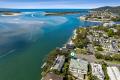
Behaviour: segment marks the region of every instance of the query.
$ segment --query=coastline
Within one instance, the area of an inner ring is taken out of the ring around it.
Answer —
[[[82,21],[86,21],[93,22],[104,23],[104,21],[100,21],[94,20],[86,20],[81,18],[82,16],[78,18]]]
[[[1,63],[1,65],[0,70],[4,72],[1,72],[1,77],[0,79],[5,79],[3,80],[12,79],[14,78],[9,75],[7,75],[7,72],[15,75],[14,79],[20,80],[18,79],[23,79],[22,75],[20,74],[22,73],[23,74],[25,75],[24,79],[27,80],[38,80],[42,77],[39,74],[41,73],[41,69],[40,68],[43,62],[43,58],[46,57],[46,56],[51,50],[56,48],[56,46],[63,46],[63,44],[65,44],[70,36],[71,36],[72,32],[73,31],[75,27],[74,24],[77,28],[78,22],[78,21],[74,15],[70,15],[70,16],[66,16],[64,17],[68,17],[69,23],[67,22],[61,25],[53,25],[45,24],[45,27],[41,29],[40,30],[40,31],[44,31],[43,35],[41,32],[34,37],[34,38],[38,38],[36,37],[40,38],[35,42],[29,43],[31,44],[29,48],[29,44],[25,44],[25,47],[16,48],[19,49],[23,48],[23,50],[19,52],[17,49],[13,54],[12,54],[8,56],[7,57],[5,61],[3,60]],[[39,23],[40,21],[39,22],[38,18],[41,18],[45,20],[46,21],[54,22],[54,18],[59,19],[59,17],[46,16],[42,15],[42,17],[38,15],[37,18],[37,19],[31,16],[31,14],[29,17],[26,15],[23,16],[19,16],[23,18],[21,19],[20,17],[21,22],[24,18],[27,18],[27,20],[31,19],[31,21],[29,21],[34,23],[34,19],[35,20],[38,20]],[[8,18],[10,22],[11,20],[14,24],[16,22],[12,21],[12,19],[16,20],[18,16],[13,17],[9,17]],[[17,68],[21,68],[17,70],[17,72],[21,72],[16,74],[16,70],[14,70],[14,69],[17,64]],[[2,64],[7,60],[11,62],[11,64],[6,64],[8,63]],[[23,42],[19,43],[14,46],[18,45],[22,45]],[[7,17],[4,17],[1,16],[1,18],[3,18],[3,22],[5,18],[7,19]],[[17,25],[24,26],[24,24],[20,23],[21,24],[17,24]],[[8,67],[6,72],[6,67],[3,66],[9,66],[9,69]],[[19,37],[16,39],[20,40],[18,39],[20,38],[21,41],[21,37]],[[40,26],[38,25],[36,25],[32,27]],[[21,59],[22,60],[18,61],[18,56],[20,60]],[[32,28],[31,27],[31,31],[34,29],[34,28]],[[36,11],[36,14],[39,14],[39,12],[37,13]],[[72,18],[71,17],[71,16],[74,17],[74,19]],[[51,37],[51,36],[53,36],[52,40]],[[20,53],[21,55],[18,54],[16,53]],[[36,29],[38,29],[39,28],[35,28]],[[23,65],[20,64],[23,63]],[[30,66],[29,67],[29,68],[26,67]],[[56,24],[58,23],[53,23]],[[31,26],[33,25],[28,25]],[[70,27],[65,27],[68,26]],[[12,56],[15,55],[17,56]],[[2,19],[0,20],[2,21]],[[16,23],[15,25],[16,27]],[[34,52],[34,56],[33,54]],[[29,63],[30,61],[30,65]],[[20,26],[17,26],[18,27]],[[11,28],[12,30],[12,27]],[[22,56],[23,55],[25,56]],[[4,77],[5,76],[7,77]]]
[[[66,48],[66,45],[70,43],[71,45],[72,39],[75,35],[76,29],[77,28],[75,28],[72,33],[72,34],[68,39],[66,43],[62,45],[64,46],[60,47],[56,47],[55,49],[60,48],[61,49],[62,48]],[[47,64],[47,62],[43,60],[44,61],[41,67],[39,68],[43,69]],[[41,75],[42,76],[40,80],[44,80],[44,76],[46,76],[42,74],[44,74],[44,70],[43,72],[42,70]],[[50,55],[50,51],[45,58],[43,59],[45,59]],[[53,50],[54,50],[54,49],[53,48]]]
[[[70,35],[70,39],[69,37],[67,41],[65,44],[64,43],[62,47],[66,47],[64,46],[69,43],[75,34],[76,29],[74,29],[71,36]],[[40,67],[43,68],[46,63],[47,62],[43,62],[43,65]],[[47,56],[48,58],[49,53],[48,55],[44,58],[45,60]],[[56,48],[58,48],[57,46]]]
[[[15,12],[0,12],[1,16],[19,16],[23,14],[20,12],[19,13]]]
[[[72,49],[69,51],[69,55],[67,55],[67,58],[70,54],[71,56],[74,56],[74,57],[77,58],[77,57],[75,57],[75,56],[78,56],[78,58],[82,59],[88,62],[88,63],[94,63],[95,64],[95,63],[99,63],[100,65],[103,65],[102,61],[103,62],[108,65],[106,66],[107,67],[107,66],[116,66],[117,65],[117,63],[115,63],[115,61],[113,63],[110,63],[111,61],[110,62],[106,60],[103,61],[103,60],[99,60],[99,59],[98,60],[95,54],[93,54],[90,56],[90,54],[83,54],[85,57],[82,56],[80,57],[80,54],[74,54],[74,51],[75,49]],[[73,30],[73,32],[70,38],[68,39],[68,41],[66,42],[66,44],[63,45],[72,44],[72,39],[74,39],[76,37],[77,34],[76,34],[76,29]],[[50,71],[48,71],[47,73],[51,72],[52,73],[56,74],[55,72],[52,72],[52,69],[54,69],[51,66]],[[86,59],[86,58],[90,57],[91,59],[93,59],[93,61],[92,60]],[[45,75],[44,76],[42,75],[42,79],[41,80],[44,80]],[[64,62],[63,68],[65,64],[68,62]],[[63,47],[59,49],[62,51],[62,49]],[[118,67],[120,67],[120,64],[118,64]],[[62,73],[61,74],[57,74],[58,75],[61,76]],[[61,54],[65,56],[65,54]],[[46,62],[43,65],[45,65],[46,64]],[[99,27],[99,26],[96,26],[96,27]],[[66,46],[64,46],[67,49]],[[56,55],[59,55],[59,54],[56,54]],[[93,26],[90,26],[93,27]],[[57,71],[57,70],[54,70]],[[64,75],[62,76],[63,77]],[[86,28],[85,28],[86,29]],[[74,43],[73,43],[74,44]],[[87,49],[87,48],[86,48]],[[73,53],[73,54],[72,53]],[[69,61],[68,61],[69,62]],[[54,62],[53,62],[54,63]],[[105,76],[106,76],[106,75]]]
[[[45,16],[60,16],[70,14],[79,14],[81,12],[47,12],[46,11]]]

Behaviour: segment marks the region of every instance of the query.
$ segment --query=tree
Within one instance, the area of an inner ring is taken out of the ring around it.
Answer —
[[[93,80],[100,80],[97,76],[93,76]]]
[[[88,75],[88,80],[93,80],[92,69],[90,64],[88,64],[88,70],[87,77]]]
[[[63,67],[63,70],[62,71],[64,76],[66,76],[68,74],[69,64],[66,62]]]
[[[96,50],[97,49],[99,51],[103,51],[103,50],[102,46],[97,46]]]
[[[95,57],[98,59],[103,59],[105,57],[103,55],[99,53],[95,53]]]
[[[120,54],[115,54],[112,56],[113,60],[115,60],[120,61]]]
[[[109,77],[107,73],[107,64],[104,62],[102,62],[102,68],[104,72],[105,77],[104,80],[109,80]]]
[[[113,30],[111,29],[109,29],[107,33],[109,37],[113,37],[115,34]]]
[[[99,43],[100,42],[94,41],[93,40],[93,45],[96,46],[100,46]]]
[[[87,46],[88,42],[88,40],[86,39],[80,39],[78,40],[77,40],[76,44],[75,42],[76,47],[81,48],[83,48]]]
[[[120,37],[120,26],[117,26],[116,28],[117,30],[116,35]]]
[[[76,48],[76,53],[79,54],[87,54],[87,50],[86,49]]]
[[[52,72],[58,75],[61,75],[60,71],[59,71],[55,69],[53,69]]]
[[[73,76],[69,75],[68,75],[62,80],[76,80]]]
[[[120,17],[115,17],[117,18],[112,18],[111,20],[116,22],[119,21],[120,21]]]
[[[104,57],[105,60],[109,60],[112,61],[113,59],[111,56],[107,55],[105,56]]]
[[[77,35],[75,39],[72,41],[74,42],[76,47],[81,48],[86,47],[88,43],[88,41],[86,37],[87,35],[87,29],[83,28],[78,28],[76,31]]]

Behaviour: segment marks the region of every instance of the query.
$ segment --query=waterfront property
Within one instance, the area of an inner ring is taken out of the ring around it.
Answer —
[[[72,39],[75,39],[77,37],[76,28],[73,33]]]
[[[119,15],[112,12],[107,9],[102,11],[100,10],[94,11],[90,11],[90,14],[81,16],[80,17],[81,20],[85,20],[95,22],[107,22],[107,23],[111,21],[120,21],[120,16]]]
[[[55,74],[52,72],[48,72],[50,73],[47,73],[45,77],[40,80],[63,80],[63,77]]]
[[[102,65],[101,64],[91,63],[90,62],[92,70],[92,75],[97,77],[98,79],[103,80],[104,80],[104,74],[102,69]]]
[[[117,24],[114,23],[116,22],[111,22],[107,23],[104,23],[103,26],[106,27],[111,27]]]
[[[74,34],[68,42],[69,43],[66,43],[64,47],[60,48],[57,48],[56,52],[57,51],[53,61],[51,63],[53,64],[52,67],[50,65],[50,71],[53,72],[58,75],[58,74],[63,76],[65,80],[76,80],[74,79],[80,80],[84,80],[89,78],[89,75],[93,78],[96,78],[96,80],[102,80],[106,79],[106,76],[107,72],[103,65],[94,63],[92,62],[100,62],[97,59],[113,60],[112,57],[114,58],[113,53],[116,54],[118,53],[118,42],[119,36],[117,36],[118,33],[117,26],[115,26],[113,27],[114,24],[111,23],[110,26],[112,27],[96,26],[95,26],[87,28],[81,28],[74,30]],[[91,60],[89,60],[90,56],[91,55],[88,55],[87,59],[83,57],[78,58],[80,53],[85,55],[90,54],[93,56]],[[89,68],[90,73],[88,73],[88,76],[87,73],[88,71],[88,62],[90,62],[91,64],[91,68]],[[115,57],[116,61],[118,58]],[[107,78],[107,79],[109,78],[107,74]],[[106,63],[109,65],[109,63],[105,62]],[[68,54],[63,54],[66,53]],[[91,70],[92,67],[92,72]],[[86,74],[87,76],[86,78]],[[117,34],[114,34],[115,33]],[[94,58],[95,57],[97,58]],[[83,59],[85,60],[82,60]],[[86,60],[88,61],[85,61]]]
[[[71,41],[73,40],[69,41],[66,45],[66,48],[69,49],[74,49],[75,47],[74,43]]]
[[[65,56],[63,55],[59,56],[61,55],[58,55],[57,58],[56,58],[52,68],[53,69],[60,71],[63,65],[65,60]]]
[[[43,61],[47,62],[46,57],[50,51],[58,46],[62,46],[63,44],[67,42],[71,35],[73,30],[82,24],[82,22],[77,19],[78,14],[72,14],[68,16],[67,15],[63,16],[45,16],[44,13],[46,13],[46,9],[34,9],[26,10],[23,9],[19,11],[22,13],[20,15],[10,16],[4,16],[0,15],[0,55],[2,56],[0,56],[3,60],[0,61],[0,80],[41,80],[38,78],[41,78],[40,74],[44,70],[40,69],[40,67],[44,62]],[[47,11],[53,12],[56,11],[63,12],[67,10],[57,9],[51,9]],[[7,9],[5,10],[14,11],[18,11],[15,9]],[[84,10],[80,10],[78,11],[84,12]],[[52,60],[49,60],[51,63],[52,65]],[[84,24],[87,25],[91,25],[90,23],[88,24]],[[52,66],[50,64],[48,68]],[[68,11],[71,11],[71,9],[69,10],[68,8]],[[45,65],[41,66],[44,67],[44,66]],[[72,10],[75,11],[77,10]],[[68,27],[65,26],[70,26]]]
[[[87,37],[90,43],[95,43],[93,44],[92,44],[96,50],[96,46],[102,46],[100,47],[104,50],[100,51],[103,52],[102,55],[104,52],[104,56],[105,54],[110,55],[109,53],[112,53],[110,54],[114,53],[115,53],[115,54],[119,52],[119,46],[118,48],[119,44],[118,46],[119,40],[120,39],[115,38],[115,35],[114,34],[118,32],[118,30],[114,28],[110,28],[100,27],[104,29],[102,30],[95,30],[95,28],[94,28],[88,31],[91,33],[92,33],[92,35],[90,34],[87,35]],[[114,36],[112,36],[113,33]],[[106,31],[107,30],[109,31]]]
[[[73,76],[77,78],[77,79],[84,80],[86,76],[88,69],[87,64],[88,66],[88,62],[81,59],[71,59],[70,61],[69,70]]]
[[[112,22],[104,23],[103,22],[103,26],[106,27],[112,27],[116,25],[120,25],[120,22],[116,22],[110,21]]]
[[[57,49],[63,53],[67,53],[68,51],[69,50],[65,47],[61,47],[63,48],[59,48]]]
[[[107,72],[110,79],[111,80],[120,80],[120,72],[118,68],[116,67],[107,67]]]
[[[81,21],[82,20],[86,20],[86,16],[80,16]]]

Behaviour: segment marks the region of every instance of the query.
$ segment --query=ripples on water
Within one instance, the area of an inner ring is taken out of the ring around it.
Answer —
[[[0,56],[2,57],[11,53],[15,51],[16,51],[17,47],[18,49],[22,47],[23,47],[28,44],[32,42],[37,40],[38,39],[40,35],[44,34],[44,29],[42,28],[49,27],[46,25],[52,26],[51,28],[57,25],[60,25],[66,22],[67,20],[67,18],[58,16],[57,17],[55,16],[44,16],[44,12],[23,12],[21,15],[17,16],[2,16],[1,14],[0,19]]]

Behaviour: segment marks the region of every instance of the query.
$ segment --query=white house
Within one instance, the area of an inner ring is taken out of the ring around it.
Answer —
[[[98,79],[103,80],[104,80],[104,74],[102,69],[102,65],[101,64],[91,63],[90,62],[92,70],[92,75],[96,76]]]
[[[84,80],[88,70],[88,69],[87,65],[88,67],[88,62],[81,59],[71,59],[70,61],[69,70],[73,76],[74,76],[80,80]]]
[[[111,80],[120,80],[120,72],[118,68],[116,67],[107,67],[107,72],[110,79]]]
[[[52,69],[56,69],[56,70],[60,71],[63,65],[65,60],[65,56],[61,55],[63,56],[59,56],[59,54],[56,59],[52,68]]]

